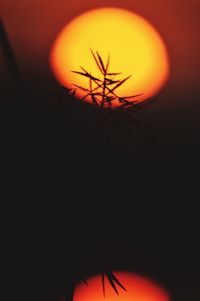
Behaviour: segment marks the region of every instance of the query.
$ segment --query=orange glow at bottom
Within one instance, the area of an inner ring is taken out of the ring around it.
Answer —
[[[114,272],[114,274],[126,289],[125,291],[117,285],[118,295],[116,293],[109,283],[107,278],[105,276],[105,297],[103,294],[101,275],[95,276],[87,280],[88,286],[84,283],[79,284],[75,289],[73,301],[135,301],[170,301],[170,298],[167,292],[157,284],[151,280],[131,273],[125,272]]]

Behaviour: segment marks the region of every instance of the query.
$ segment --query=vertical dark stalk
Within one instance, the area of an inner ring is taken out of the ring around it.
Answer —
[[[16,60],[11,46],[9,40],[2,18],[0,16],[0,41],[4,56],[11,75],[16,86],[18,90],[19,94],[23,95],[22,94],[23,88],[22,82]]]
[[[104,106],[105,98],[106,94],[105,96],[106,84],[106,74],[104,74],[103,83],[102,99],[102,106]]]

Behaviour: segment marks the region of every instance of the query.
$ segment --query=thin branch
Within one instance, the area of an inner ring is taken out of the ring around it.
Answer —
[[[105,298],[105,280],[104,271],[102,274],[102,282],[103,294]]]
[[[130,75],[125,78],[121,80],[114,78],[122,73],[111,72],[109,71],[110,63],[110,53],[108,56],[106,64],[105,65],[101,56],[97,50],[95,55],[92,49],[90,49],[94,60],[100,72],[103,77],[103,79],[98,78],[90,73],[84,68],[81,65],[80,67],[82,71],[71,71],[81,76],[87,77],[89,80],[89,88],[79,86],[74,84],[75,87],[83,92],[87,94],[81,99],[83,100],[87,99],[90,95],[92,102],[103,107],[107,105],[112,108],[113,103],[117,102],[121,104],[117,108],[123,108],[133,106],[139,102],[131,100],[140,96],[143,94],[138,94],[130,96],[124,97],[118,96],[115,91],[119,88],[129,79],[130,79],[131,75]],[[101,97],[101,99],[98,98]]]

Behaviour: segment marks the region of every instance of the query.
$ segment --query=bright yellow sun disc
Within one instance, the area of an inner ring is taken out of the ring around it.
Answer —
[[[167,51],[164,43],[159,34],[150,23],[140,16],[126,10],[114,8],[102,8],[89,11],[77,17],[65,26],[58,36],[52,48],[50,56],[50,62],[53,72],[60,83],[67,88],[72,88],[74,84],[87,88],[89,84],[88,78],[72,72],[74,70],[81,71],[80,66],[84,67],[87,71],[96,77],[99,77],[99,70],[92,56],[90,49],[100,54],[105,62],[108,57],[110,53],[109,71],[114,73],[120,72],[122,79],[130,75],[133,75],[127,81],[116,90],[119,96],[123,97],[131,95],[142,94],[135,99],[138,101],[143,101],[157,94],[166,82],[169,74],[169,61]],[[80,99],[85,95],[85,91],[77,90],[77,95]]]

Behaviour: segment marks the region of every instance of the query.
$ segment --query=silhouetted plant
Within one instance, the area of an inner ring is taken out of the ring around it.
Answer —
[[[110,284],[118,296],[119,293],[117,287],[117,285],[122,288],[122,289],[126,291],[126,289],[121,283],[117,277],[116,279],[116,276],[111,272],[102,272],[102,281],[103,293],[105,297],[105,276],[106,276]]]
[[[107,121],[117,125],[119,122],[125,125],[129,125],[129,129],[132,135],[132,126],[134,126],[141,134],[149,139],[153,139],[145,123],[140,116],[140,109],[145,106],[148,102],[152,101],[152,98],[149,98],[144,101],[137,100],[137,98],[143,94],[138,94],[130,96],[125,96],[123,97],[118,95],[117,90],[130,79],[131,75],[121,79],[117,78],[122,74],[118,72],[112,72],[109,70],[110,64],[110,56],[109,54],[106,63],[103,60],[100,54],[96,50],[96,55],[91,48],[91,54],[100,73],[99,77],[95,76],[80,65],[81,71],[74,70],[70,72],[72,72],[88,79],[88,87],[80,86],[74,83],[72,89],[67,89],[67,93],[72,96],[76,96],[77,89],[83,93],[82,101],[87,101],[90,97],[90,101],[99,108],[111,108],[113,110],[105,111],[104,118]]]
[[[103,295],[106,296],[105,285],[105,277],[107,277],[109,283],[112,287],[116,294],[119,295],[119,292],[117,286],[118,286],[125,291],[126,291],[126,289],[119,280],[113,273],[114,272],[109,271],[105,271],[101,273],[101,279],[102,283]],[[83,279],[82,280],[85,284],[86,285],[88,286],[87,280]],[[73,293],[72,294],[73,296]]]
[[[69,90],[72,95],[75,96],[76,90],[80,90],[85,93],[82,100],[86,100],[89,96],[93,103],[98,106],[103,107],[113,107],[117,103],[117,108],[125,108],[133,106],[139,103],[138,101],[132,99],[143,95],[139,94],[131,96],[118,96],[116,90],[120,87],[129,79],[130,79],[131,75],[130,75],[125,78],[121,79],[116,78],[122,73],[115,73],[109,71],[110,59],[110,55],[108,55],[107,62],[105,63],[99,53],[96,50],[96,55],[91,48],[91,52],[97,66],[101,74],[99,78],[93,75],[84,68],[80,67],[82,71],[71,71],[84,77],[88,78],[89,82],[88,84],[88,88],[83,87],[75,84],[72,85],[75,87]]]
[[[104,297],[106,296],[105,285],[105,277],[107,277],[109,283],[117,295],[119,295],[119,292],[117,286],[124,290],[124,291],[128,291],[126,289],[119,280],[113,273],[114,272],[109,271],[105,271],[101,273],[101,277],[102,287]],[[72,285],[70,290],[71,294],[70,295],[73,300],[73,298],[75,285]],[[69,300],[69,289],[68,292],[65,297],[65,299],[66,301]],[[88,285],[87,280],[83,279],[82,280],[87,287]]]

